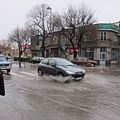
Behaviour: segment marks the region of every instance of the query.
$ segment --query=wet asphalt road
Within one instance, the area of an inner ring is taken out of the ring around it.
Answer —
[[[19,68],[18,65],[14,64],[10,75],[4,75],[5,83],[6,93],[5,97],[0,96],[0,120],[120,120],[120,67],[112,66],[113,67],[97,66],[94,68],[86,67],[86,74],[85,78],[81,81],[77,82],[70,81],[70,83],[64,83],[65,78],[51,77],[53,76],[39,77],[36,71],[36,66],[29,63],[22,64],[22,68]]]

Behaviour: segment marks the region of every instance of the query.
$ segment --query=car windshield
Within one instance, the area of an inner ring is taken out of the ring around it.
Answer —
[[[31,59],[43,59],[45,57],[38,57],[36,56]]]
[[[73,66],[74,64],[69,61],[65,59],[56,59],[56,60],[59,66],[60,65],[69,66]]]
[[[6,57],[4,56],[0,56],[0,61],[5,61],[6,59]]]
[[[32,59],[37,59],[37,57],[33,57]]]

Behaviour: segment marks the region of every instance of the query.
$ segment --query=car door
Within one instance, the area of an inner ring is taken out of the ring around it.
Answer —
[[[82,65],[83,64],[83,60],[82,62],[81,57],[78,57],[76,62],[78,65]]]
[[[40,67],[44,74],[48,74],[49,73],[49,69],[48,71],[49,67],[48,63],[49,59],[44,59],[40,65]]]
[[[80,59],[76,58],[70,62],[74,62],[72,63],[79,65],[80,63],[79,64],[79,60]]]
[[[82,57],[82,64],[83,66],[87,66],[87,65],[89,62],[86,57]]]
[[[57,73],[56,65],[56,61],[52,59],[49,59],[48,68],[48,74],[52,75],[56,75]]]

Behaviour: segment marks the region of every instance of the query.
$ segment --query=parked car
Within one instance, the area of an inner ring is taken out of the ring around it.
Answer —
[[[35,63],[39,63],[45,58],[43,57],[34,56],[34,57],[30,59],[30,62],[34,64]]]
[[[95,67],[95,65],[99,64],[96,62],[98,61],[87,59],[89,58],[83,57],[77,57],[74,59],[70,61],[75,64],[80,65],[86,66]]]
[[[72,76],[73,79],[77,81],[78,81],[84,78],[85,74],[85,70],[79,66],[75,65],[71,62],[64,58],[59,58],[55,57],[57,58],[45,58],[39,63],[38,67],[38,71],[37,71],[39,76],[44,75],[48,74],[46,75],[60,76],[64,76],[62,77],[67,76]]]
[[[12,63],[11,62],[7,60],[6,56],[2,55],[0,55],[0,70],[7,70],[7,73],[9,73],[12,67]]]

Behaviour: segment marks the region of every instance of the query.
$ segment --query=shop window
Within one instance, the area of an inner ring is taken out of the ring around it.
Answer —
[[[117,61],[118,59],[118,49],[112,49],[111,54],[111,61]]]

